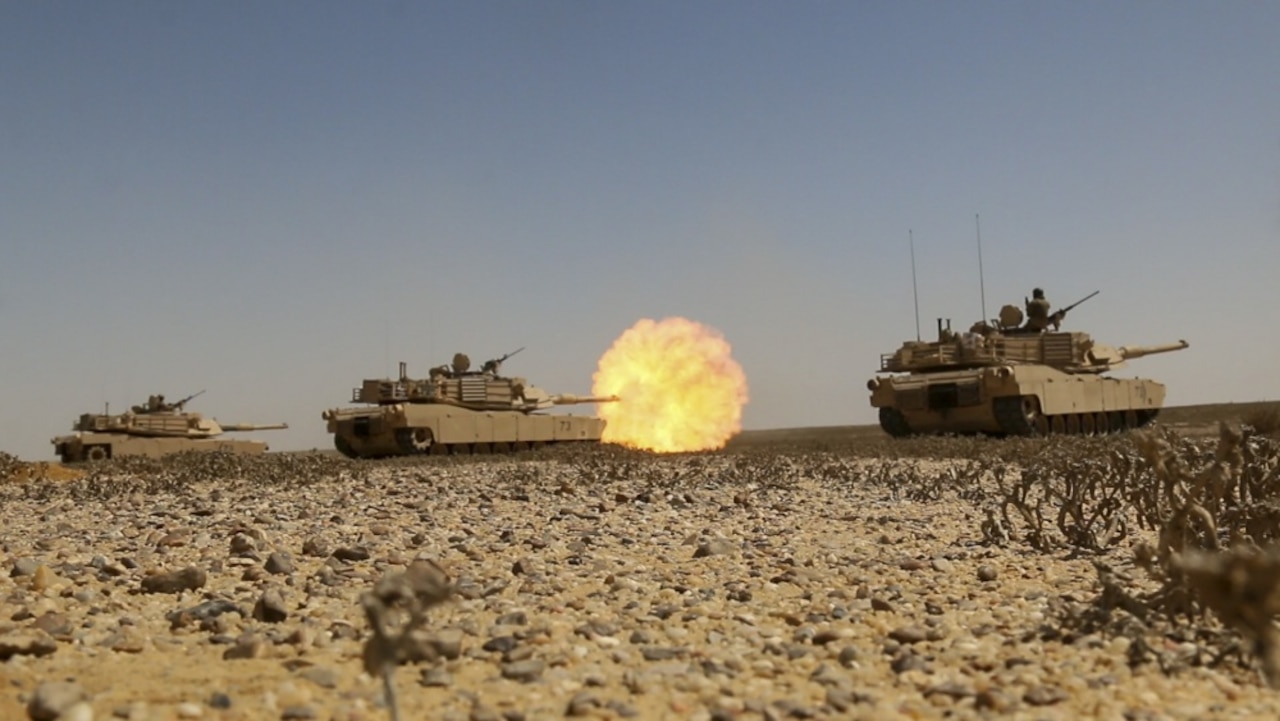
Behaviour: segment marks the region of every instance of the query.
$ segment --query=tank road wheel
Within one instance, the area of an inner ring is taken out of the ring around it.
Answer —
[[[103,461],[109,458],[110,454],[105,446],[92,446],[85,449],[85,457],[87,461],[94,462]]]
[[[889,435],[894,438],[900,438],[910,436],[912,432],[908,423],[903,414],[898,409],[890,407],[882,407],[879,411],[879,423],[882,429]]]
[[[1066,433],[1070,435],[1077,435],[1081,432],[1081,428],[1078,415],[1074,414],[1066,414],[1065,419]]]
[[[347,458],[354,459],[359,457],[347,439],[338,435],[334,435],[334,445],[337,451]]]
[[[1135,429],[1139,427],[1137,414],[1135,410],[1131,409],[1124,412],[1124,418],[1123,427],[1128,430]]]
[[[1048,420],[1041,411],[1038,397],[1034,396],[1024,396],[1021,401],[1022,414],[1025,419],[1027,424],[1032,430],[1032,435],[1047,435],[1049,431],[1049,425]]]
[[[1061,414],[1049,417],[1050,433],[1054,435],[1062,435],[1066,433],[1066,426],[1064,417]]]
[[[1106,435],[1110,433],[1109,420],[1109,414],[1100,412],[1094,415],[1094,420],[1093,420],[1095,432],[1098,435]]]
[[[1018,397],[1001,397],[993,399],[992,409],[998,423],[1004,434],[1020,436],[1045,436],[1049,430],[1047,419],[1041,412],[1039,401],[1035,395]]]
[[[1090,436],[1094,436],[1096,432],[1095,418],[1093,414],[1087,413],[1080,415],[1080,431],[1083,435]]]
[[[493,443],[493,452],[499,454],[507,454],[511,452],[511,444],[503,442],[501,443]]]
[[[1124,429],[1124,418],[1122,413],[1113,411],[1106,414],[1110,433],[1121,433]]]
[[[430,452],[434,443],[434,436],[430,428],[401,428],[394,431],[398,447],[403,451],[410,454],[424,454]]]
[[[530,450],[530,444],[527,442],[516,442],[512,444],[513,448],[513,452],[520,453],[526,452]]]
[[[487,454],[491,453],[491,447],[489,443],[475,443],[474,446],[474,454]]]

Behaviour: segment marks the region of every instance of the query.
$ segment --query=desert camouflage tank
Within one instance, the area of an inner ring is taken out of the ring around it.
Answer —
[[[73,425],[74,434],[51,439],[63,463],[104,460],[108,458],[128,456],[145,456],[154,458],[185,451],[221,451],[242,454],[260,454],[269,450],[268,444],[260,441],[224,439],[220,437],[227,432],[274,430],[288,428],[287,424],[224,424],[195,412],[185,412],[185,405],[204,391],[168,404],[162,395],[152,395],[146,404],[136,405],[124,414],[83,414]]]
[[[538,413],[553,406],[615,402],[619,398],[551,394],[526,382],[525,378],[500,376],[501,364],[521,349],[484,363],[479,371],[471,370],[469,357],[456,353],[451,364],[431,368],[428,378],[419,381],[408,377],[405,363],[400,363],[398,379],[366,379],[361,387],[353,389],[351,401],[368,406],[328,409],[321,414],[338,450],[352,459],[424,454],[506,453],[539,448],[546,445],[573,442],[600,442],[606,422],[598,417]]]
[[[1035,330],[1022,325],[1023,312],[1013,304],[1002,307],[999,320],[975,323],[967,333],[957,333],[939,319],[937,342],[908,341],[892,354],[881,356],[880,375],[868,381],[871,405],[879,409],[879,424],[891,437],[945,433],[1007,435],[1102,434],[1146,426],[1155,419],[1165,400],[1165,385],[1143,378],[1115,378],[1105,375],[1134,358],[1188,348],[1186,340],[1161,345],[1112,347],[1095,342],[1087,333],[1057,331],[1066,312],[1093,295],[1056,313],[1049,319],[1055,329]]]

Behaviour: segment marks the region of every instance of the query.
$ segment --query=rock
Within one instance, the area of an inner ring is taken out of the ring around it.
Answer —
[[[332,552],[333,557],[342,561],[355,562],[369,559],[371,555],[368,549],[361,547],[341,547]]]
[[[266,589],[256,602],[251,616],[257,620],[269,623],[281,623],[288,619],[288,611],[282,596],[277,589]]]
[[[998,576],[997,570],[992,566],[983,564],[977,570],[977,578],[983,582],[988,582],[996,580]]]
[[[93,721],[94,717],[94,712],[92,707],[87,701],[80,701],[67,708],[57,717],[57,721]]]
[[[309,537],[303,543],[301,547],[301,553],[306,556],[318,558],[323,558],[329,556],[328,546],[320,539],[316,537]]]
[[[722,539],[712,539],[698,545],[693,554],[693,558],[703,558],[711,556],[732,554],[735,549],[733,545],[729,541]]]
[[[423,669],[420,680],[421,685],[429,687],[448,687],[452,685],[453,681],[452,677],[447,670],[442,667],[432,667]]]
[[[224,710],[232,707],[232,700],[229,695],[221,692],[213,692],[207,702],[208,706],[215,709]]]
[[[523,682],[530,682],[539,679],[547,666],[543,659],[529,659],[526,660],[503,664],[501,669],[502,677]]]
[[[34,721],[54,721],[64,712],[80,702],[88,700],[88,693],[78,684],[73,682],[59,681],[47,681],[39,684],[28,704],[27,709],[28,716]]]
[[[1052,705],[1065,700],[1070,696],[1063,690],[1055,686],[1042,685],[1038,685],[1027,690],[1023,697],[1024,701],[1034,706],[1041,706]]]
[[[688,648],[650,647],[645,647],[641,649],[641,654],[644,659],[648,661],[659,661],[668,660],[681,657],[688,653]]]
[[[207,575],[205,571],[195,567],[188,567],[180,570],[168,572],[160,572],[144,577],[141,582],[141,589],[147,593],[153,593],[176,594],[186,590],[195,590],[203,587],[207,581]]]
[[[235,644],[223,653],[222,658],[226,660],[251,659],[264,657],[268,647],[264,640],[252,634],[246,634],[235,640]]]
[[[453,660],[459,658],[462,653],[464,634],[460,629],[441,629],[430,636],[429,641],[435,649],[439,656],[447,660]]]
[[[494,622],[499,625],[516,626],[523,626],[528,624],[528,617],[526,612],[522,611],[515,611],[501,616]]]
[[[918,626],[908,626],[895,629],[888,634],[890,638],[902,644],[913,644],[922,642],[927,640],[929,634],[926,630]]]
[[[484,643],[482,647],[484,651],[500,653],[508,653],[518,645],[518,641],[512,636],[500,636],[492,638]]]
[[[992,688],[980,691],[976,694],[975,705],[977,709],[987,709],[1002,713],[1006,712],[1012,709],[1015,705],[1013,699],[1007,694],[1001,690]]]
[[[336,688],[339,677],[338,673],[333,669],[327,667],[317,666],[304,669],[298,672],[299,676],[323,688]]]
[[[10,572],[10,576],[15,578],[34,575],[41,564],[34,558],[25,557],[15,560]]]
[[[223,614],[232,613],[242,614],[241,610],[236,604],[224,599],[213,599],[199,604],[193,607],[168,612],[165,617],[170,623],[171,630],[177,630],[198,623],[201,630],[208,631],[213,629],[213,622]]]
[[[257,545],[255,540],[249,536],[242,533],[237,533],[232,538],[230,542],[230,551],[233,555],[242,556],[253,553],[257,550]]]
[[[54,653],[58,647],[56,641],[43,630],[34,629],[23,631],[16,631],[0,635],[0,661],[5,661],[15,656],[44,656]]]
[[[286,575],[294,573],[295,569],[292,559],[288,553],[278,551],[270,554],[267,559],[264,567],[267,572],[276,575]]]
[[[566,716],[585,716],[594,715],[594,710],[601,707],[601,702],[595,695],[589,692],[583,691],[574,695],[570,700],[567,706],[566,712]]]

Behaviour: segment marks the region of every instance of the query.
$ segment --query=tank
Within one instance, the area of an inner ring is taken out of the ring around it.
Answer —
[[[73,434],[52,438],[57,454],[64,463],[95,461],[127,456],[143,456],[157,458],[184,451],[220,451],[251,455],[262,454],[269,450],[268,444],[260,441],[221,438],[225,433],[285,429],[289,427],[285,423],[271,424],[220,423],[216,420],[185,410],[186,404],[205,392],[201,391],[175,402],[166,402],[163,395],[151,395],[146,404],[135,405],[126,413],[113,415],[108,412],[98,414],[86,413],[73,423]]]
[[[367,379],[352,391],[352,401],[365,406],[328,409],[321,414],[339,452],[351,458],[371,458],[430,454],[508,453],[536,449],[552,444],[600,442],[606,423],[599,417],[541,413],[556,406],[617,402],[618,398],[549,393],[522,378],[501,376],[501,364],[524,348],[485,362],[478,371],[471,370],[469,356],[457,352],[452,363],[431,368],[426,379],[410,379],[405,362],[399,364],[399,379]]]
[[[879,426],[892,437],[943,433],[1027,436],[1058,434],[1104,434],[1142,427],[1154,421],[1163,406],[1167,388],[1157,381],[1141,378],[1119,378],[1106,375],[1132,359],[1189,348],[1185,340],[1159,345],[1114,347],[1095,342],[1087,332],[1057,330],[1063,316],[1079,302],[1050,316],[1054,329],[1024,327],[1022,311],[1012,304],[1003,307],[998,320],[975,323],[966,333],[955,332],[939,318],[936,342],[907,341],[894,353],[880,356],[880,374],[868,381],[871,406],[879,409]]]

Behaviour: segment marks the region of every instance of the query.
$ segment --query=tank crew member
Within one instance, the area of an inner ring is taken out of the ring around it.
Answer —
[[[1032,295],[1032,299],[1027,302],[1024,298],[1027,314],[1026,328],[1038,332],[1046,330],[1049,325],[1053,324],[1055,329],[1059,326],[1061,319],[1051,315],[1051,307],[1044,294],[1043,289],[1035,288]]]

